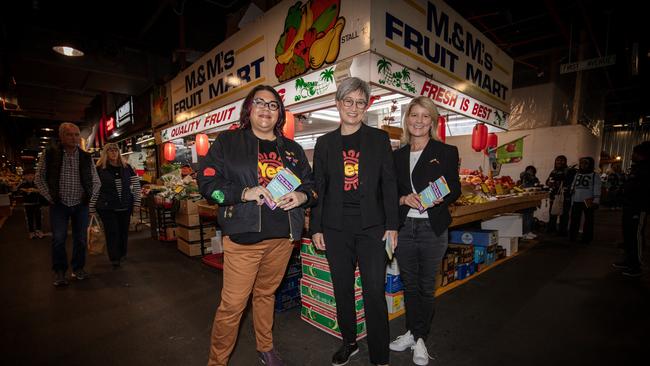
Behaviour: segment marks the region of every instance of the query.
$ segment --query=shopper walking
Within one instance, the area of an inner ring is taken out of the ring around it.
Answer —
[[[245,97],[240,118],[241,124],[239,130],[222,132],[211,146],[207,156],[201,162],[198,178],[201,194],[211,202],[219,204],[219,223],[224,234],[224,254],[223,285],[220,304],[214,319],[208,365],[226,365],[236,342],[241,317],[249,298],[253,294],[253,320],[259,356],[262,363],[273,366],[284,365],[273,345],[272,331],[274,311],[275,292],[282,279],[293,248],[292,241],[301,238],[305,216],[305,208],[315,203],[316,194],[313,190],[313,178],[308,160],[301,146],[292,140],[283,137],[282,131],[285,121],[285,111],[281,98],[271,86],[257,86]],[[272,197],[266,186],[281,169],[289,169],[303,181],[298,189],[281,197],[278,203],[279,207],[273,210],[263,203]]]
[[[570,210],[570,194],[569,194],[571,182],[566,182],[568,174],[567,159],[565,155],[560,155],[555,158],[554,164],[554,168],[549,175],[545,183],[550,189],[549,221],[547,229],[548,233],[559,231],[557,232],[562,233],[562,223],[564,222],[568,223],[568,217]],[[559,218],[560,222],[558,231],[558,215],[551,214],[552,208],[556,199],[562,199],[562,212]],[[563,231],[566,231],[565,226]]]
[[[585,244],[589,244],[593,238],[594,212],[598,207],[600,199],[601,185],[601,180],[598,174],[594,172],[595,163],[593,158],[589,157],[584,157],[579,160],[579,169],[574,179],[571,187],[572,195],[571,219],[569,233],[570,241],[576,241],[583,214],[584,218],[583,232],[581,242]]]
[[[351,356],[357,353],[354,300],[354,275],[357,262],[361,275],[370,361],[375,364],[389,364],[389,334],[387,309],[384,292],[386,257],[383,240],[391,240],[393,246],[397,245],[398,205],[396,181],[389,138],[386,132],[366,126],[363,122],[368,106],[370,89],[367,83],[357,78],[348,78],[339,85],[335,99],[341,122],[339,128],[318,138],[314,152],[314,173],[319,199],[317,207],[313,208],[310,222],[313,242],[318,249],[324,249],[331,269],[338,321],[344,343],[332,358],[332,365],[345,365]]]
[[[98,175],[101,181],[101,187],[98,197],[90,202],[90,214],[98,213],[103,225],[106,241],[108,256],[114,269],[120,267],[121,263],[125,258],[127,253],[128,235],[131,215],[134,207],[139,208],[141,199],[141,190],[139,178],[132,168],[123,158],[117,144],[109,143],[104,146],[96,166]]]
[[[461,192],[458,172],[459,160],[457,148],[440,142],[436,133],[438,117],[437,109],[431,98],[417,97],[408,104],[403,125],[402,141],[405,145],[394,153],[394,157],[398,183],[400,227],[396,255],[404,288],[404,294],[406,310],[406,332],[390,343],[390,349],[396,351],[413,350],[413,362],[417,365],[427,365],[430,359],[425,342],[430,330],[434,314],[435,277],[447,248],[448,238],[448,227],[451,222],[448,206],[458,198]],[[448,195],[423,212],[418,211],[419,203],[418,193],[425,189],[428,185],[441,177],[445,179],[450,190]]]
[[[72,270],[72,276],[78,280],[85,280],[89,275],[84,269],[86,257],[87,233],[89,214],[89,203],[93,197],[97,195],[101,184],[90,155],[78,147],[80,140],[80,132],[78,127],[72,123],[64,122],[59,127],[59,137],[60,143],[47,149],[39,160],[35,182],[40,192],[50,203],[50,221],[52,228],[52,268],[55,273],[54,286],[60,286],[67,285],[66,272],[68,268],[68,263],[65,245],[67,237],[68,222],[72,221],[73,249],[71,262]]]
[[[642,275],[641,266],[642,251],[645,246],[645,227],[647,218],[647,214],[650,208],[650,191],[647,189],[650,184],[650,141],[647,141],[634,147],[632,153],[632,163],[629,175],[624,184],[622,195],[623,213],[622,217],[623,221],[623,234],[625,255],[624,260],[613,264],[614,268],[622,270],[623,275],[630,277],[638,277]]]
[[[30,239],[43,237],[41,219],[41,206],[43,199],[34,183],[35,173],[33,169],[31,170],[26,170],[23,174],[24,182],[18,186],[18,190],[23,194],[23,204],[25,211],[25,215]]]

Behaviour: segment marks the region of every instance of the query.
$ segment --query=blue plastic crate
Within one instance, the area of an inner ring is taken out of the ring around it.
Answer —
[[[275,305],[275,312],[281,312],[298,307],[301,305],[301,299],[299,295],[298,297],[290,299],[286,301],[282,302],[280,302],[276,300]]]

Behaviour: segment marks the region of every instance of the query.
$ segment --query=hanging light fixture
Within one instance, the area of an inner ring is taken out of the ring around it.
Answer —
[[[288,111],[286,111],[285,116],[285,123],[283,127],[283,135],[287,138],[293,140],[295,136],[295,118],[292,112]]]
[[[164,157],[167,161],[172,161],[175,159],[176,155],[176,147],[173,143],[169,142],[164,145],[163,153]]]
[[[438,119],[437,130],[437,134],[441,142],[445,143],[446,141],[446,120],[444,116],[439,116]]]
[[[198,155],[200,156],[204,156],[206,155],[208,151],[210,146],[208,136],[205,134],[200,133],[196,135],[195,140],[196,150]]]
[[[487,126],[483,123],[477,123],[474,127],[472,135],[472,149],[478,152],[482,151],[486,147],[487,143]]]
[[[51,47],[54,51],[62,55],[70,57],[77,57],[84,56],[84,52],[76,48],[70,46],[59,45],[57,46]]]

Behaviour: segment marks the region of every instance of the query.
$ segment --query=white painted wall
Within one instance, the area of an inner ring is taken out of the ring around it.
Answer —
[[[516,139],[522,136],[529,135],[524,140],[523,160],[517,163],[502,165],[501,175],[508,175],[517,180],[520,174],[529,164],[537,167],[537,176],[543,184],[553,168],[554,160],[557,155],[566,155],[569,165],[577,164],[579,157],[590,156],[594,158],[598,167],[600,156],[601,138],[593,135],[583,125],[569,125],[565,126],[550,127],[512,131],[497,133],[500,145]],[[471,135],[463,136],[447,137],[446,143],[457,146],[460,155],[462,168],[475,169],[481,166],[486,173],[489,169],[488,160],[483,152],[478,153],[471,149]]]

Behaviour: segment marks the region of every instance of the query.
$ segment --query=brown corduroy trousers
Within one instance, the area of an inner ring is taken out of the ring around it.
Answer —
[[[249,298],[252,292],[253,320],[258,351],[263,352],[270,351],[273,347],[272,331],[274,316],[275,291],[283,278],[293,247],[289,238],[265,240],[256,244],[244,245],[234,243],[228,237],[224,237],[224,252],[223,285],[221,295],[221,302],[218,308],[214,319],[211,338],[210,354],[207,366],[226,366],[229,359],[237,338],[241,316],[246,307]]]

